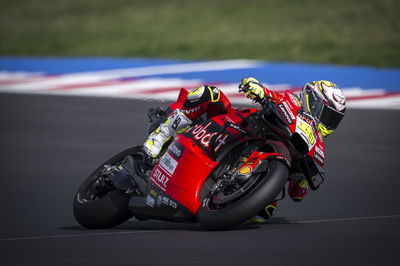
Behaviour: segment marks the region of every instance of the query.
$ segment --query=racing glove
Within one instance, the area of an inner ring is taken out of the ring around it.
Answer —
[[[252,77],[246,77],[242,79],[240,84],[239,85],[239,92],[244,92],[246,97],[256,102],[260,102],[265,98],[265,94],[264,89],[262,85],[259,81]]]

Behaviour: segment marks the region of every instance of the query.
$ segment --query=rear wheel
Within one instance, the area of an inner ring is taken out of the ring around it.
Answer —
[[[120,224],[133,216],[132,212],[128,209],[129,196],[122,191],[114,188],[111,183],[106,180],[102,174],[105,171],[107,171],[107,165],[114,165],[123,160],[126,156],[136,154],[141,151],[141,147],[137,146],[124,151],[114,156],[97,169],[90,175],[86,179],[79,188],[75,196],[73,203],[73,207],[74,215],[79,224],[87,228],[92,229],[109,228]]]
[[[264,172],[255,174],[244,183],[239,186],[233,182],[230,183],[229,179],[222,178],[215,183],[213,194],[204,199],[198,213],[199,222],[205,228],[209,230],[225,230],[230,229],[239,225],[252,217],[264,208],[266,204],[273,201],[283,188],[287,179],[289,171],[286,165],[282,162],[278,160],[268,160],[268,169]]]

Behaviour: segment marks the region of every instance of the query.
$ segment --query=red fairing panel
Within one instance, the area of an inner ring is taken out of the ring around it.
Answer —
[[[182,134],[178,135],[174,142],[170,146],[167,152],[153,169],[150,175],[153,184],[154,184],[195,214],[200,206],[199,195],[202,186],[208,176],[218,163],[212,160],[208,155],[209,149],[209,143],[212,137],[216,138],[217,145],[213,148],[215,153],[227,142],[229,138],[235,138],[238,132],[231,128],[218,136],[216,135],[224,124],[225,120],[234,123],[240,123],[242,120],[257,109],[237,109],[227,114],[216,116],[203,124],[199,124],[192,127]]]
[[[310,119],[305,116],[298,113],[301,108],[297,100],[294,95],[290,91],[286,91],[283,97],[276,103],[278,108],[285,118],[287,123],[288,123],[289,127],[292,132],[299,132],[304,130],[300,122],[304,122],[312,128],[312,132],[306,131],[311,135],[307,138],[311,145],[309,150],[308,155],[314,159],[320,166],[324,165],[325,158],[324,149],[324,142],[321,134],[317,129],[317,125],[315,125],[314,121]]]
[[[217,164],[204,154],[204,152],[190,139],[184,136],[179,135],[164,156],[160,160],[156,167],[154,167],[150,175],[151,177],[152,183],[158,187],[192,212],[195,214],[200,206],[199,195],[201,188],[206,179]]]

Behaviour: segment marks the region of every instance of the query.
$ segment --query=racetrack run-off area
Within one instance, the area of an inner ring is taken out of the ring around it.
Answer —
[[[206,84],[218,86],[233,102],[246,104],[248,100],[238,93],[238,85],[241,79],[246,76],[252,76],[258,79],[271,90],[282,91],[287,89],[297,91],[307,82],[315,80],[329,80],[343,88],[350,108],[379,108],[400,109],[400,69],[380,69],[369,67],[341,66],[314,64],[281,63],[250,60],[193,61],[159,59],[121,58],[70,58],[0,57],[0,91],[16,93],[52,94],[63,95],[79,95],[103,97],[114,97],[163,100],[175,100],[181,87],[189,89]]]

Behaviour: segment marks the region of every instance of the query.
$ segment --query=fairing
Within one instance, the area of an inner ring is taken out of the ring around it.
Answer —
[[[276,104],[285,108],[279,108],[285,118],[288,117],[287,122],[288,125],[292,134],[298,134],[301,138],[308,148],[306,153],[316,162],[323,167],[325,158],[324,151],[324,142],[321,134],[317,128],[317,124],[314,118],[306,111],[302,109],[299,105],[297,100],[294,95],[290,91],[286,91],[283,98]],[[286,110],[287,115],[284,114]]]
[[[206,180],[218,164],[220,158],[224,156],[231,146],[254,139],[254,131],[252,136],[247,132],[248,122],[246,118],[255,113],[258,109],[234,109],[230,113],[213,117],[213,118],[190,128],[183,133],[177,136],[164,155],[150,173],[151,184],[158,193],[167,196],[177,202],[178,206],[196,215],[201,204],[200,199],[200,192]],[[280,143],[285,142],[288,146],[292,135],[297,134],[306,147],[306,154],[321,166],[324,164],[324,144],[321,135],[316,128],[316,124],[312,117],[301,109],[295,96],[287,91],[280,101],[274,103],[276,115],[280,116],[280,121],[285,124],[289,134],[285,140],[276,141]],[[261,153],[253,157],[253,161],[239,169],[243,175],[249,174],[260,163],[267,163],[266,157],[272,157],[276,159],[290,161],[287,154],[283,156],[278,153]],[[274,132],[279,136],[279,132]]]
[[[195,214],[200,206],[199,193],[206,179],[218,164],[216,157],[228,144],[249,140],[244,132],[239,130],[244,118],[258,110],[254,109],[238,109],[234,112],[227,114],[213,117],[212,119],[200,124],[196,125],[177,136],[173,143],[169,147],[167,151],[150,173],[152,184],[178,202]],[[237,128],[229,126],[225,123],[236,125],[238,123]]]

